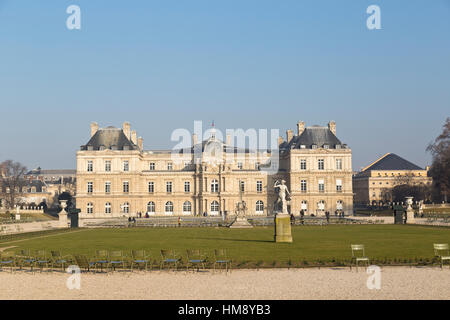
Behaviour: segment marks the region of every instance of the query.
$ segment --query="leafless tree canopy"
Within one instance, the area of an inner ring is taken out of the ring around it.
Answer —
[[[431,177],[432,175],[434,185],[439,191],[442,196],[444,201],[448,202],[448,197],[450,193],[450,118],[447,118],[445,123],[443,127],[443,132],[436,138],[434,142],[429,145],[427,149],[433,156],[433,162],[430,171]]]
[[[14,208],[15,205],[22,195],[22,190],[25,184],[24,175],[28,169],[20,163],[9,160],[0,163],[0,196],[4,201],[7,208],[10,209]]]

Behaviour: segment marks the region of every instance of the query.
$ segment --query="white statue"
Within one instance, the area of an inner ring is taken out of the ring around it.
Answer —
[[[281,180],[281,184],[278,179],[274,184],[274,188],[278,188],[278,198],[275,204],[275,206],[279,205],[281,202],[282,214],[288,214],[287,207],[287,201],[286,196],[287,194],[290,198],[290,194],[288,188],[285,183],[287,182],[285,180]]]

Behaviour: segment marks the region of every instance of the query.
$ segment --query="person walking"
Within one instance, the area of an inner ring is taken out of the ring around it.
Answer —
[[[330,214],[330,212],[328,211],[325,212],[327,223],[328,224],[329,224]]]

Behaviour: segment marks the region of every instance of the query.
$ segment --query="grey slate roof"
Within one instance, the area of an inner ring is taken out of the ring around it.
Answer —
[[[424,169],[393,153],[388,153],[369,166],[363,169],[363,171],[374,170],[424,170]]]
[[[313,127],[308,127],[298,136],[294,136],[289,143],[285,142],[281,145],[282,148],[295,149],[300,149],[301,145],[304,145],[308,150],[315,144],[319,149],[325,145],[329,145],[330,148],[334,148],[338,145],[342,145],[341,141],[335,135],[328,127],[312,126]]]
[[[102,148],[106,149],[119,150],[138,150],[138,147],[127,138],[124,133],[122,129],[113,127],[108,127],[100,129],[94,134],[86,145],[81,146],[81,150],[101,150]]]

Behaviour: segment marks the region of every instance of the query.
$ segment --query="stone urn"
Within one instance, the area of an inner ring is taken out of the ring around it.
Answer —
[[[68,214],[66,210],[65,210],[67,207],[67,200],[60,200],[60,205],[62,209],[59,214],[59,226],[62,228],[67,228],[68,226]]]
[[[405,197],[406,201],[406,222],[409,224],[415,223],[414,211],[412,207],[413,201],[413,197]]]

